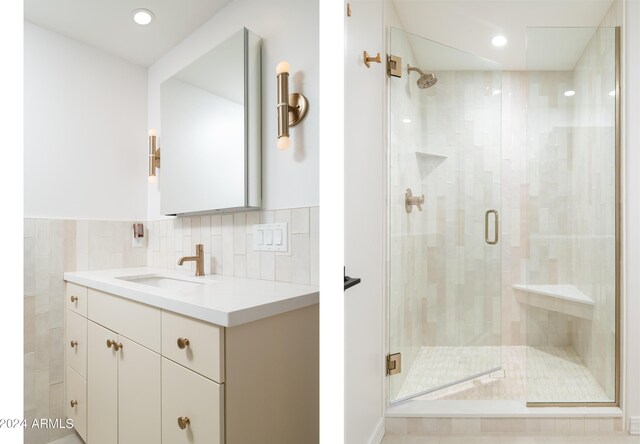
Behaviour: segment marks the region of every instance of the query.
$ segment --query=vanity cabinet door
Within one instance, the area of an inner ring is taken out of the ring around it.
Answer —
[[[224,406],[223,393],[223,386],[204,377],[165,358],[162,358],[162,443],[181,444],[220,444],[224,442],[223,413]]]
[[[160,355],[120,335],[119,341],[122,345],[122,349],[118,351],[118,418],[119,444],[161,443],[161,364]]]
[[[88,399],[87,422],[87,432],[90,444],[117,444],[118,434],[118,364],[117,353],[112,346],[107,346],[107,340],[118,340],[117,334],[89,320],[88,325],[88,344],[87,393]]]

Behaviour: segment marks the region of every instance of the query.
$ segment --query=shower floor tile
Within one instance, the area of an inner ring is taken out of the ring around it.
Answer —
[[[478,400],[519,400],[533,402],[604,402],[611,401],[572,347],[479,346],[467,347],[442,347],[421,347],[402,387],[397,398],[402,398],[492,369],[500,366],[500,370],[420,396],[418,399]]]

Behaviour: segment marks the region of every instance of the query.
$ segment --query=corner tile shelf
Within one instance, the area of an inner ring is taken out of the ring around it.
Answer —
[[[581,292],[578,288],[573,285],[567,284],[543,285],[525,285],[517,284],[512,286],[516,292],[516,299],[521,303],[544,309],[550,310],[585,319],[592,319],[594,302],[590,297]]]
[[[416,158],[421,175],[423,179],[439,166],[443,162],[447,159],[447,156],[439,154],[419,151],[415,151]]]

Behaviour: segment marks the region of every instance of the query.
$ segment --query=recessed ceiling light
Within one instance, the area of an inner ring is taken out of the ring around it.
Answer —
[[[412,120],[408,118],[404,118],[402,121],[404,122],[402,123],[411,123],[412,121]]]
[[[571,90],[568,90],[564,92],[564,96],[571,97],[569,96],[573,96],[575,95],[575,91]]]
[[[615,90],[611,90],[613,91],[610,91],[609,95],[611,96],[615,96],[616,95],[616,91]]]
[[[140,8],[133,11],[132,16],[134,22],[140,25],[148,25],[153,21],[154,17],[153,13],[147,9]]]
[[[507,38],[505,36],[501,35],[497,35],[492,38],[491,42],[494,46],[499,47],[505,46],[507,42]]]
[[[492,95],[496,96],[497,95],[501,94],[501,90],[499,89],[496,89],[492,90]]]

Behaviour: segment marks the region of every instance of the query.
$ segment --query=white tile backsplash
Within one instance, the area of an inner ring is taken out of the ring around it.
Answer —
[[[149,243],[147,262],[150,266],[172,269],[184,269],[195,271],[192,261],[181,267],[177,265],[178,259],[182,256],[195,254],[195,243],[203,243],[205,250],[205,273],[316,285],[318,284],[319,225],[319,207],[300,208],[263,211],[243,212],[205,216],[184,217],[158,221],[152,221],[147,224]],[[280,223],[287,223],[289,248],[286,252],[259,252],[253,250],[253,225],[264,223]],[[173,249],[171,242],[174,238]]]

